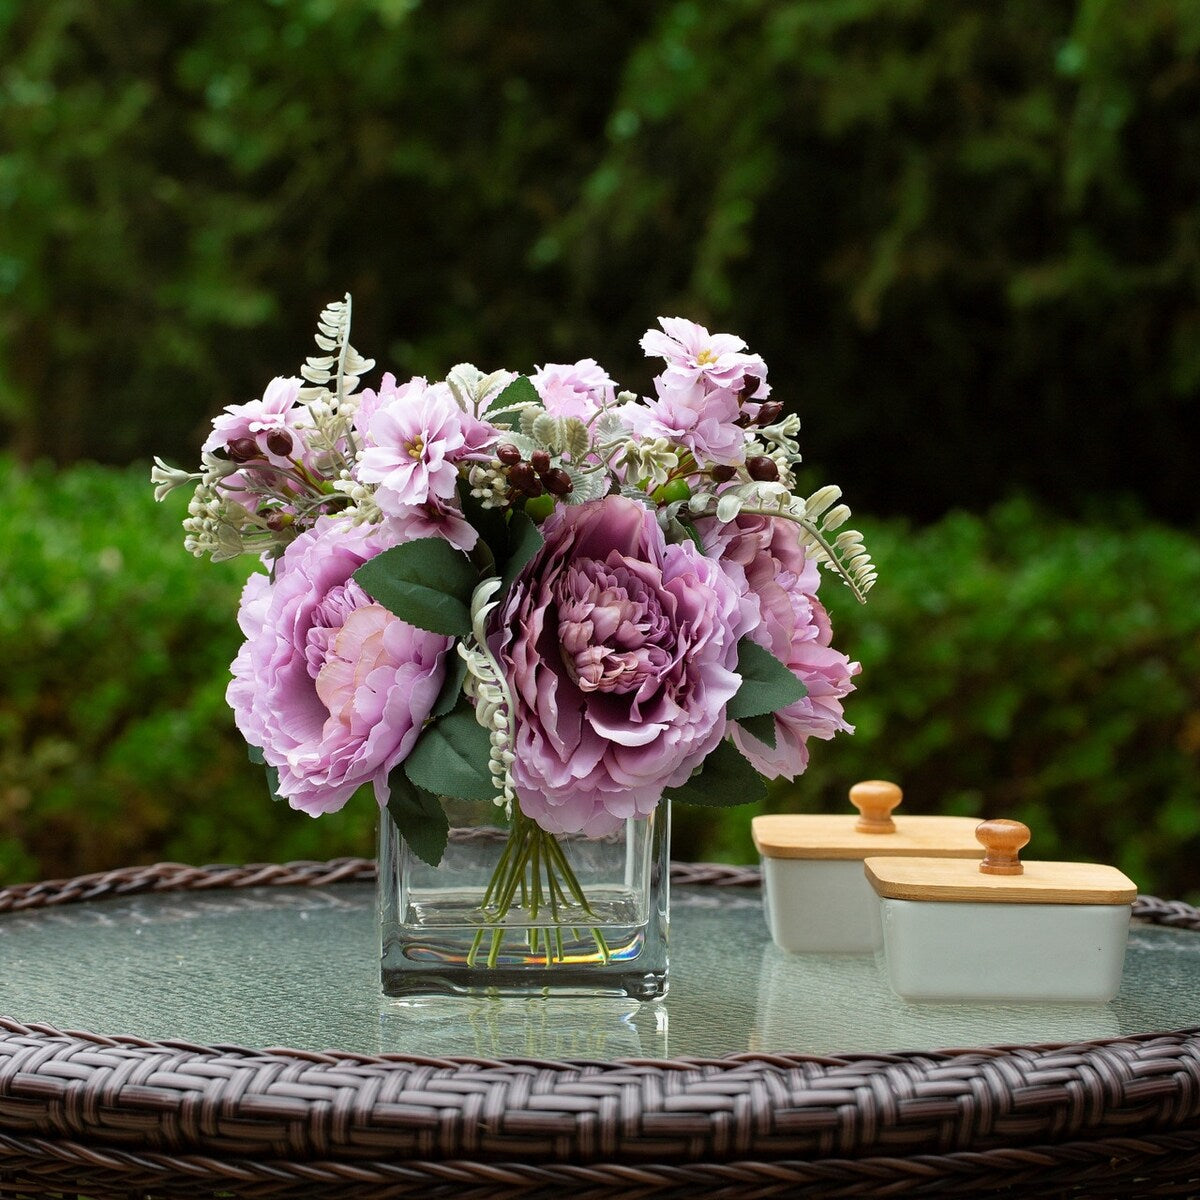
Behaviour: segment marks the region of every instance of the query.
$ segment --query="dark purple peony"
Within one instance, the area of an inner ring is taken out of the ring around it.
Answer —
[[[616,829],[625,818],[649,815],[667,788],[682,785],[726,734],[725,706],[741,684],[736,669],[738,640],[757,624],[758,602],[691,543],[667,544],[653,512],[633,499],[611,496],[577,507],[560,507],[542,527],[546,542],[517,579],[495,619],[491,644],[505,671],[514,698],[514,778],[523,811],[549,832],[603,835]]]

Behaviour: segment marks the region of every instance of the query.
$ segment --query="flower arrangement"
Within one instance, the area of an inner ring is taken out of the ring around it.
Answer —
[[[653,811],[665,796],[701,804],[740,804],[764,795],[763,776],[793,778],[807,767],[808,741],[848,730],[841,706],[859,666],[831,646],[830,622],[817,596],[820,565],[836,573],[861,601],[875,580],[873,566],[835,486],[802,498],[794,492],[799,420],[770,398],[766,364],[739,339],[667,317],[640,342],[647,355],[664,360],[649,399],[621,390],[594,360],[544,366],[528,376],[458,365],[439,383],[384,375],[377,390],[357,390],[373,364],[350,346],[350,296],[321,312],[315,355],[296,378],[273,379],[261,399],[225,408],[202,447],[202,470],[189,474],[155,460],[156,496],[194,483],[184,543],[197,556],[254,555],[264,567],[246,582],[238,618],[245,640],[233,664],[228,699],[255,761],[265,764],[273,793],[311,816],[336,810],[368,785],[416,854],[436,866],[448,842],[441,796],[496,803],[510,825],[509,842],[482,903],[499,920],[513,902],[589,909],[556,839],[569,833],[598,837]]]

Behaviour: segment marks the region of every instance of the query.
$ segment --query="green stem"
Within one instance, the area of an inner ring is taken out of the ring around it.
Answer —
[[[520,902],[532,922],[548,905],[554,922],[551,930],[529,929],[526,940],[529,948],[534,954],[541,945],[550,961],[566,959],[561,921],[574,902],[588,917],[596,916],[557,838],[515,808],[510,832],[487,887],[480,907],[487,922],[494,925],[486,964],[493,968],[497,963],[504,934],[503,923],[520,894]],[[604,963],[610,961],[611,955],[599,926],[587,926]],[[468,956],[468,965],[475,966],[485,933],[481,928],[476,934]]]
[[[481,945],[485,929],[481,926],[476,932],[467,956],[467,965],[473,968]]]
[[[493,929],[491,945],[487,960],[488,967],[494,969],[497,963],[504,932],[502,927]]]
[[[532,843],[531,864],[531,892],[528,907],[531,920],[536,920],[539,911],[541,899],[541,849],[539,839],[534,838]]]
[[[514,826],[507,839],[482,900],[481,907],[486,909],[491,902],[496,892],[507,876],[507,867],[517,841],[517,827],[514,821]]]

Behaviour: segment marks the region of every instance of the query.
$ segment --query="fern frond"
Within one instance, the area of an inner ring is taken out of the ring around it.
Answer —
[[[872,560],[863,543],[862,536],[857,530],[847,530],[833,537],[834,531],[840,528],[850,516],[850,509],[844,505],[831,506],[841,497],[840,489],[832,485],[819,490],[795,508],[793,518],[801,527],[801,541],[810,557],[841,577],[860,602],[864,602],[877,577]]]

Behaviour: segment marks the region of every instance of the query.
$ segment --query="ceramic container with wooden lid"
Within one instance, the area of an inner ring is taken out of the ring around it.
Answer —
[[[865,875],[879,898],[887,975],[894,991],[908,1001],[1108,1002],[1120,986],[1135,884],[1114,867],[1088,863],[1019,861],[1018,852],[1030,839],[1029,829],[1018,821],[984,821],[975,832],[986,853],[980,862],[927,857],[875,857],[864,860]]]
[[[862,861],[873,855],[910,855],[979,858],[983,852],[973,833],[978,822],[972,817],[891,815],[903,797],[899,787],[887,781],[865,781],[850,788],[850,798],[859,814],[766,814],[752,819],[752,834],[763,863],[765,912],[773,940],[781,949],[795,953],[871,953],[881,944],[879,902],[863,875]]]

